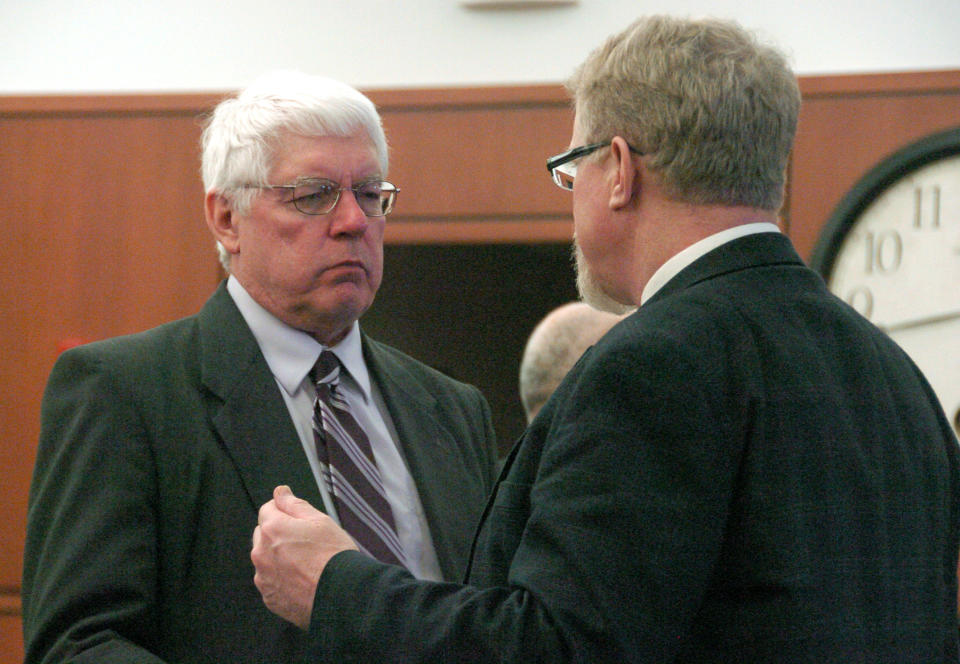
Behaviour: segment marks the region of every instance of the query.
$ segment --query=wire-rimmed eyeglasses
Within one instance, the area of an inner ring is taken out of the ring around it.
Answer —
[[[342,187],[339,183],[321,178],[304,178],[291,184],[271,185],[246,185],[245,188],[268,189],[287,189],[293,193],[289,202],[300,212],[307,215],[322,215],[331,212],[336,206],[343,191],[347,190],[352,191],[359,207],[367,217],[377,217],[389,214],[394,205],[399,188],[389,182],[381,180],[372,180],[361,182],[350,187]]]
[[[573,189],[577,168],[576,160],[612,143],[612,141],[604,141],[576,147],[548,159],[546,163],[548,169],[555,184],[562,189],[569,191]],[[642,152],[628,145],[631,152],[642,156]]]

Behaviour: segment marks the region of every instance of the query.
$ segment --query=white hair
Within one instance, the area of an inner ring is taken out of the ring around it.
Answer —
[[[385,178],[388,167],[388,148],[380,117],[373,103],[355,88],[333,79],[290,71],[276,71],[263,76],[235,96],[222,101],[210,115],[202,134],[202,178],[206,192],[214,191],[229,197],[236,209],[242,212],[248,209],[256,190],[245,186],[267,184],[266,177],[273,165],[279,143],[285,135],[352,137],[362,132],[369,136]],[[229,272],[229,254],[218,244],[221,262]]]

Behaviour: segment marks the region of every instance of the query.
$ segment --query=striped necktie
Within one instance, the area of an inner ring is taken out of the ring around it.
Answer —
[[[338,389],[341,366],[334,352],[323,350],[315,366],[313,376],[316,383],[317,397],[314,406],[313,428],[324,480],[335,505],[341,525],[353,538],[361,549],[373,557],[384,562],[403,565],[404,557],[390,506],[387,500],[380,472],[375,462],[368,437],[350,412],[349,406]]]

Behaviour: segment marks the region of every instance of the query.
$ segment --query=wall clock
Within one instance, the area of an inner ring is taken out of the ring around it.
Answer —
[[[850,190],[827,221],[811,256],[810,265],[824,276],[830,289],[892,337],[915,361],[933,386],[955,431],[960,431],[960,234],[960,127],[925,137],[882,160]]]

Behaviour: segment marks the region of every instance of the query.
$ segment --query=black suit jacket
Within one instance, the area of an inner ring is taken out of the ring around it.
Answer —
[[[428,585],[350,552],[335,555],[321,577],[311,629],[317,661],[362,662],[957,662],[957,567],[960,494],[957,442],[927,382],[906,355],[882,333],[828,292],[821,278],[803,265],[784,236],[762,233],[735,240],[696,260],[584,355],[512,451],[485,512],[465,586]],[[331,599],[350,597],[333,612]]]
[[[52,372],[43,401],[41,437],[29,505],[23,588],[23,614],[27,662],[147,662],[273,663],[295,661],[304,648],[304,634],[267,611],[254,584],[249,542],[259,509],[278,484],[289,484],[296,494],[321,507],[321,497],[278,387],[252,335],[223,285],[198,315],[140,334],[96,343],[63,353]],[[462,576],[476,523],[495,476],[496,451],[488,405],[475,388],[454,381],[391,348],[364,337],[364,356],[392,417],[424,507],[442,571],[450,580]]]

